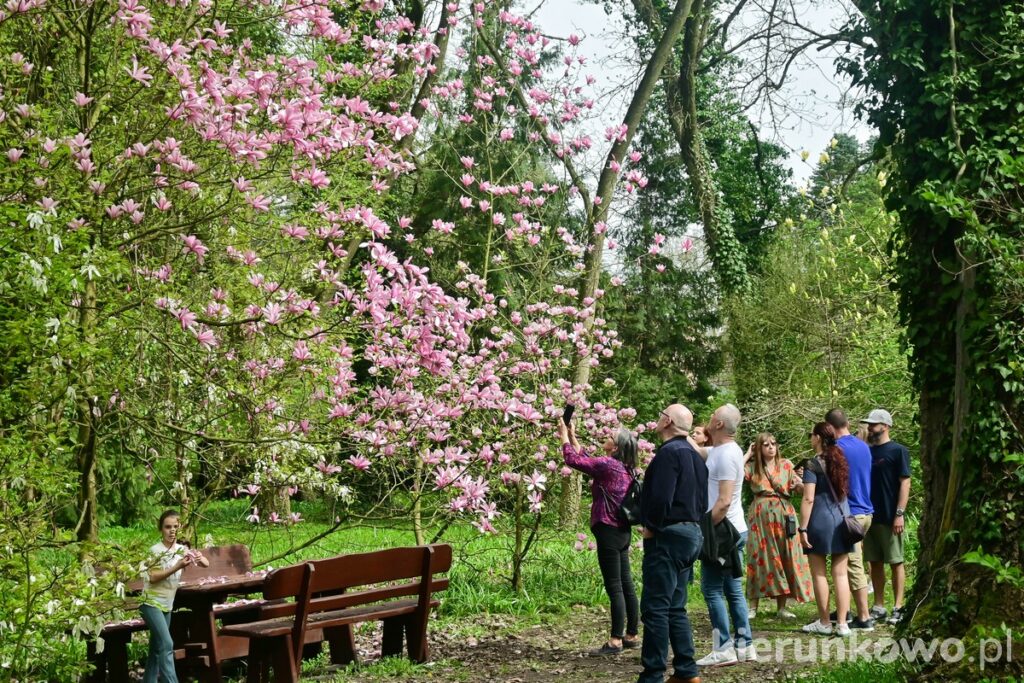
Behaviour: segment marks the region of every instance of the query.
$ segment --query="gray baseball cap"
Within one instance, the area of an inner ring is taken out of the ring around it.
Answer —
[[[883,409],[873,409],[866,418],[860,420],[861,423],[874,424],[883,424],[890,427],[893,425],[892,418],[889,412]]]

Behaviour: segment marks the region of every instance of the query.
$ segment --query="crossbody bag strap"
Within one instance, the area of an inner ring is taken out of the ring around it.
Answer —
[[[790,495],[782,493],[776,486],[770,475],[766,470],[766,475],[767,479],[773,490],[780,498],[789,499]],[[780,464],[780,474],[783,468]]]
[[[830,490],[834,503],[842,514],[842,507],[829,476],[827,470],[826,465],[822,462],[820,463],[823,475]]]

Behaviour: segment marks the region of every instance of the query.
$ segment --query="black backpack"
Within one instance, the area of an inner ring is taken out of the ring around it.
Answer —
[[[642,483],[635,470],[631,474],[631,481],[616,511],[618,518],[630,526],[640,525],[641,521],[641,495]],[[606,489],[600,486],[607,507],[610,511],[616,509]]]

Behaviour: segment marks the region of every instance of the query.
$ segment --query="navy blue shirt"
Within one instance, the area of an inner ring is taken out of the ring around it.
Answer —
[[[873,523],[892,524],[895,517],[901,479],[911,477],[909,450],[904,446],[892,440],[884,444],[871,446],[872,466],[871,477],[874,512]]]
[[[849,473],[849,489],[848,498],[851,515],[866,515],[873,514],[873,507],[871,495],[872,487],[872,456],[868,445],[860,439],[852,435],[844,435],[838,439],[837,443],[842,450],[848,463]]]
[[[708,495],[707,488],[708,470],[703,459],[684,437],[675,437],[662,444],[645,472],[641,500],[641,516],[643,525],[647,528],[657,530],[679,522],[699,522],[707,509]]]

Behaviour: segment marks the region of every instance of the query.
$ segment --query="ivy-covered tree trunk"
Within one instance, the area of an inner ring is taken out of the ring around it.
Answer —
[[[1006,658],[1007,628],[1013,628],[1014,650],[1021,652],[1019,625],[1024,622],[1024,505],[1024,334],[1024,235],[1020,213],[1024,191],[1024,136],[1021,131],[1020,93],[1024,91],[1024,17],[1020,3],[993,3],[884,0],[875,3],[857,2],[864,16],[863,28],[875,45],[859,63],[846,64],[858,81],[877,92],[868,109],[892,163],[887,185],[889,208],[899,214],[897,285],[912,355],[914,379],[920,395],[921,460],[923,480],[913,485],[925,495],[919,532],[921,553],[910,600],[910,619],[905,628],[917,636],[966,638],[968,654],[986,637],[1003,641],[1002,659],[985,665],[985,675],[1022,674],[1024,658]],[[931,676],[945,680],[975,680],[980,674],[977,654],[958,663],[931,662]]]

